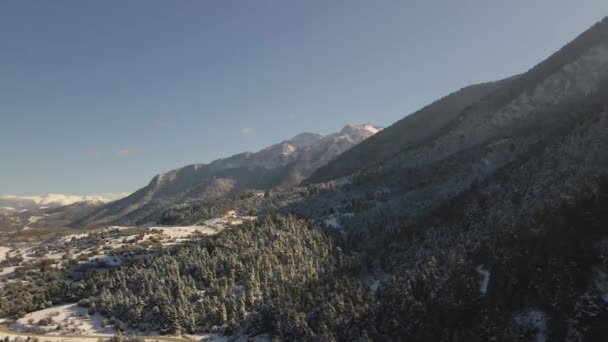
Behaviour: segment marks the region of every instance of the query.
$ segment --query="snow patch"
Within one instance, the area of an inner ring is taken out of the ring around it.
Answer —
[[[385,282],[390,280],[392,277],[392,275],[381,271],[377,272],[375,272],[375,273],[366,277],[364,281],[366,286],[370,289],[371,292],[376,293],[381,284]]]
[[[17,266],[9,266],[11,267],[6,267],[1,270],[0,272],[0,276],[4,276],[12,273],[16,270]]]
[[[599,268],[594,268],[594,284],[596,288],[600,293],[602,300],[606,303],[608,303],[608,274],[603,270]]]
[[[381,131],[383,129],[370,125],[363,125],[363,129],[373,134],[375,134]]]
[[[546,315],[542,311],[536,310],[528,310],[528,311],[518,314],[514,318],[515,322],[522,327],[526,329],[530,329],[536,332],[536,342],[546,342]]]
[[[338,221],[337,217],[333,216],[330,217],[324,220],[324,224],[329,227],[338,229],[342,227]]]
[[[161,230],[162,234],[167,236],[171,238],[180,239],[188,238],[196,232],[198,232],[204,235],[212,235],[218,233],[218,230],[205,226],[178,226],[170,227],[161,226],[157,227],[148,227],[152,230]],[[146,234],[146,239],[155,234]]]
[[[484,269],[484,265],[480,265],[476,267],[476,271],[479,273],[480,277],[480,292],[484,295],[487,293],[490,277],[491,274],[489,270]]]
[[[32,216],[28,218],[28,224],[32,224],[35,223],[45,217],[42,216]]]
[[[4,261],[6,259],[6,255],[11,249],[11,248],[4,246],[0,246],[0,261]]]

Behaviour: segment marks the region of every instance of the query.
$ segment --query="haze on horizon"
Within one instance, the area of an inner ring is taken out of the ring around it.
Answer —
[[[604,1],[514,1],[501,4],[478,0],[454,2],[424,1],[397,1],[371,2],[361,1],[309,2],[237,1],[223,2],[111,1],[83,3],[75,0],[46,2],[8,1],[0,2],[0,75],[0,156],[2,163],[0,194],[28,195],[49,193],[84,194],[130,192],[146,184],[154,174],[188,164],[209,161],[247,150],[254,151],[306,131],[324,133],[336,131],[349,122],[386,126],[442,96],[473,83],[495,80],[526,71],[607,14],[608,4]]]

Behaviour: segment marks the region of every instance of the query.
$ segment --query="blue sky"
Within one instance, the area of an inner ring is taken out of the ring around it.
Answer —
[[[146,184],[154,174],[191,163],[204,162],[247,150],[254,151],[305,131],[327,133],[338,130],[347,123],[368,123],[386,126],[432,101],[471,83],[498,79],[522,72],[544,59],[608,13],[608,1],[521,0],[401,1],[314,0],[304,1],[156,1],[152,0],[54,1],[0,0],[0,194],[42,194],[47,192],[81,194],[132,191]]]

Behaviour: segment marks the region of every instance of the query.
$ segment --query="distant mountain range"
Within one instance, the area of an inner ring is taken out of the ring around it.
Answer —
[[[205,164],[194,164],[157,175],[147,186],[124,198],[107,204],[73,223],[78,226],[99,225],[113,222],[132,223],[166,206],[194,200],[207,200],[235,196],[245,191],[262,192],[272,189],[287,189],[296,185],[308,177],[316,170],[331,161],[339,155],[380,131],[381,128],[370,125],[347,125],[339,132],[326,135],[303,133],[257,152],[245,152]]]
[[[59,194],[47,194],[40,196],[26,196],[4,195],[0,195],[0,210],[7,212],[25,210],[36,210],[50,208],[55,208],[70,205],[79,202],[102,203],[106,203],[127,196],[127,193],[122,193],[118,194],[114,194],[94,195],[82,196]]]

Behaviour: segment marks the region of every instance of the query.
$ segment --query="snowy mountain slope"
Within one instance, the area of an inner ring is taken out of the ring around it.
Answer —
[[[553,116],[554,112],[597,91],[608,73],[608,19],[604,19],[547,59],[525,73],[499,81],[466,87],[404,118],[363,143],[343,154],[317,171],[307,180],[306,184],[322,183],[382,166],[392,161],[404,168],[418,168],[450,157],[477,146],[515,137],[534,127],[546,129],[564,122],[560,116]]]
[[[363,191],[372,187],[391,189],[392,195],[406,206],[401,208],[401,214],[412,218],[427,212],[441,203],[467,190],[473,185],[493,177],[511,165],[539,156],[545,146],[560,145],[570,146],[550,168],[546,165],[532,166],[539,171],[534,177],[547,177],[552,173],[561,173],[567,181],[583,170],[596,170],[605,164],[601,154],[583,145],[588,144],[601,148],[606,138],[602,131],[597,131],[589,124],[589,134],[581,131],[578,136],[569,133],[581,125],[588,125],[589,115],[600,124],[607,97],[608,71],[608,19],[604,19],[553,55],[527,72],[499,82],[466,88],[396,123],[317,170],[305,184],[326,182],[353,174],[354,183]],[[425,122],[427,116],[430,130],[423,134],[417,132]],[[553,184],[548,184],[541,192],[553,188]],[[593,137],[594,143],[585,141],[587,137]]]
[[[304,133],[254,153],[247,152],[214,161],[209,164],[193,164],[158,175],[152,179],[148,185],[129,196],[118,201],[110,203],[84,218],[75,222],[74,225],[93,225],[122,220],[133,222],[166,205],[197,199],[210,199],[237,195],[245,191],[263,191],[276,188],[288,188],[297,184],[307,177],[319,167],[334,159],[335,157],[378,132],[381,129],[370,125],[348,125],[339,132],[323,136],[318,134]]]

